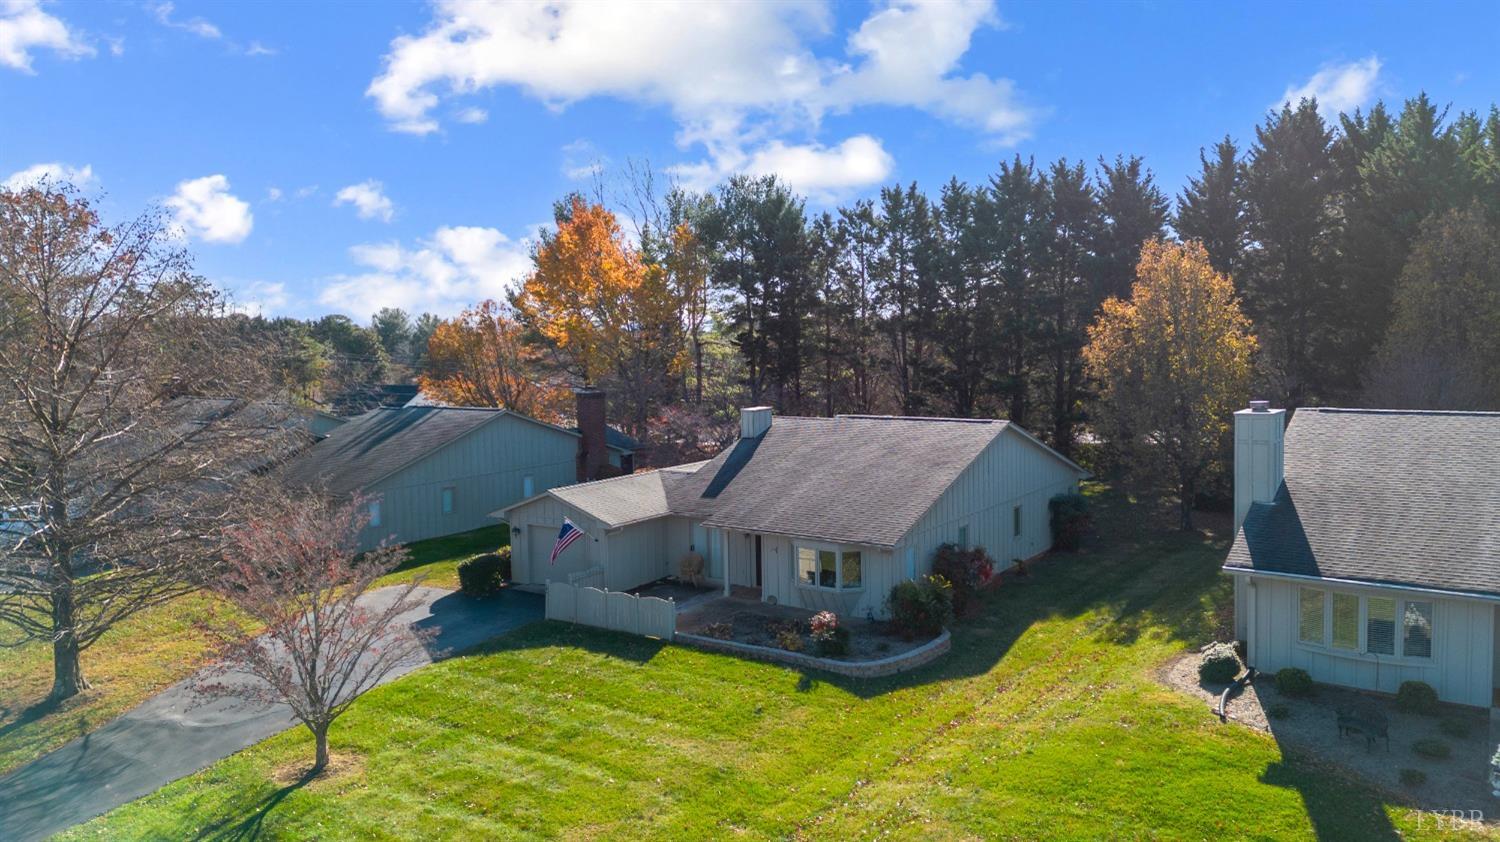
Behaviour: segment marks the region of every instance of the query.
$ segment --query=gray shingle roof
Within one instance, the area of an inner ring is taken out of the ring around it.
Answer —
[[[1003,421],[845,417],[828,418],[777,417],[761,438],[739,441],[697,471],[665,486],[673,511],[702,518],[707,526],[892,547],[959,475],[1009,424]]]
[[[293,485],[322,486],[333,494],[347,494],[364,488],[505,414],[504,410],[470,408],[415,407],[399,409],[376,409],[351,419],[287,465],[285,471],[286,480]]]
[[[671,514],[664,487],[662,471],[651,471],[552,489],[552,495],[596,518],[610,527],[614,527]]]
[[[1262,571],[1500,596],[1500,414],[1303,408],[1296,412],[1285,436],[1285,481],[1273,504],[1253,504],[1225,562],[1226,569]]]

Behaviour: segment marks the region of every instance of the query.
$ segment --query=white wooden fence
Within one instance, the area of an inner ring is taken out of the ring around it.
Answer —
[[[600,566],[594,566],[582,571],[568,574],[568,584],[580,587],[602,587],[604,583],[604,569]]]
[[[667,640],[673,640],[676,623],[676,607],[674,602],[662,598],[637,596],[622,592],[612,592],[593,587],[582,587],[560,582],[550,582],[547,587],[545,613],[547,619],[576,623]]]

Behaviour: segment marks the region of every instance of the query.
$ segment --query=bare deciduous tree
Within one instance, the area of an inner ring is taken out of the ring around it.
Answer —
[[[408,557],[405,548],[385,546],[361,555],[357,538],[368,522],[368,499],[335,500],[319,494],[305,497],[283,495],[272,499],[261,516],[229,531],[225,568],[212,587],[223,600],[264,627],[260,633],[246,632],[241,621],[222,612],[201,627],[216,641],[220,660],[194,684],[196,692],[211,697],[235,697],[262,704],[285,704],[316,738],[315,775],[329,763],[328,728],[356,699],[418,653],[437,629],[413,629],[402,618],[420,603],[412,595],[419,582],[413,581],[372,598],[365,595],[375,581]]]
[[[224,525],[243,508],[235,503],[238,485],[279,452],[278,437],[295,435],[265,396],[266,379],[255,352],[222,328],[223,302],[210,285],[192,273],[190,262],[160,213],[149,213],[121,226],[106,227],[91,204],[70,188],[47,185],[0,193],[0,521],[0,621],[20,630],[10,641],[50,640],[54,657],[53,700],[67,698],[87,687],[79,655],[122,618],[192,589],[213,566]]]

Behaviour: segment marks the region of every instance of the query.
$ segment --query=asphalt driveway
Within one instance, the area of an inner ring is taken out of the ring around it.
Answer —
[[[0,841],[19,842],[42,839],[144,795],[296,724],[285,706],[255,706],[233,699],[202,700],[189,688],[190,679],[165,690],[109,724],[0,778]],[[441,588],[421,587],[412,594],[422,601],[408,616],[408,622],[420,628],[439,627],[439,632],[426,651],[399,666],[386,681],[543,617],[543,597],[508,589],[495,599],[477,600]],[[366,600],[389,600],[399,592],[395,587],[368,593]]]

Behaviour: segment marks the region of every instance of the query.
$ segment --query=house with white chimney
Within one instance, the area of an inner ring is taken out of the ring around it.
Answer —
[[[1013,423],[997,420],[842,415],[830,418],[775,417],[768,406],[742,409],[739,439],[712,460],[549,490],[494,514],[511,524],[513,575],[517,584],[541,586],[554,581],[625,591],[679,572],[682,557],[695,553],[704,560],[705,578],[730,596],[857,617],[884,616],[886,596],[897,582],[929,574],[934,554],[943,543],[985,548],[1001,567],[1044,553],[1052,545],[1048,504],[1053,496],[1074,491],[1087,472]],[[552,558],[564,518],[585,533]]]
[[[1236,637],[1245,643],[1248,663],[1265,673],[1292,666],[1306,670],[1315,681],[1390,693],[1409,680],[1426,682],[1446,701],[1488,708],[1500,695],[1500,504],[1500,413],[1316,408],[1299,408],[1288,426],[1285,412],[1254,401],[1234,416],[1235,538],[1223,569],[1234,579]]]

